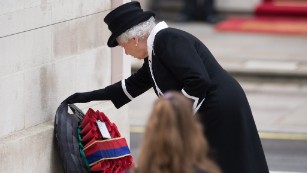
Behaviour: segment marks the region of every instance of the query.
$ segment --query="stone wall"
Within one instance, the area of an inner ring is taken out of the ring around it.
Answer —
[[[110,34],[103,20],[104,17],[114,6],[124,2],[119,0],[71,0],[0,0],[0,128],[0,172],[21,173],[25,172],[38,173],[61,173],[61,166],[55,148],[53,136],[53,123],[55,112],[61,101],[74,92],[88,91],[104,87],[129,75],[130,63],[123,59],[123,52],[119,49],[112,50],[105,45]],[[86,104],[76,104],[85,112],[90,107],[104,111],[113,122],[117,123],[120,131],[129,141],[129,125],[126,106],[118,110],[108,101],[102,102],[93,102]],[[116,54],[118,58],[110,58]]]

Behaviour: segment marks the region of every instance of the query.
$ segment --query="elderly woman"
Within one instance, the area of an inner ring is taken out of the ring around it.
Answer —
[[[213,149],[216,160],[224,173],[269,173],[268,168],[258,133],[247,98],[239,83],[222,68],[208,49],[199,39],[188,33],[174,28],[170,28],[164,21],[155,25],[154,13],[147,11],[143,11],[140,6],[139,2],[134,1],[122,5],[113,10],[106,16],[104,20],[112,33],[108,41],[108,47],[120,46],[124,48],[126,53],[141,60],[144,60],[143,66],[134,74],[128,78],[101,89],[88,92],[78,93],[73,94],[63,101],[69,104],[74,103],[82,103],[97,100],[111,100],[117,108],[121,107],[149,89],[153,87],[158,97],[167,91],[172,90],[179,91],[193,102],[193,111],[198,113],[200,122],[204,125],[204,132],[208,139],[209,145]]]

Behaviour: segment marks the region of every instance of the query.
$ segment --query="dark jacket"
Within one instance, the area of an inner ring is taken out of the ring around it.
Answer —
[[[248,101],[244,92],[239,83],[224,70],[219,64],[205,45],[199,40],[190,34],[183,31],[172,28],[168,28],[160,31],[156,34],[153,45],[152,57],[144,60],[144,64],[137,72],[126,79],[105,88],[105,92],[117,108],[127,103],[134,98],[153,87],[158,96],[159,90],[163,93],[170,90],[174,90],[181,91],[194,102],[194,110],[197,111],[200,120],[204,126],[205,130],[205,134],[214,153],[218,164],[222,169],[224,173],[269,173],[265,157],[257,130]]]

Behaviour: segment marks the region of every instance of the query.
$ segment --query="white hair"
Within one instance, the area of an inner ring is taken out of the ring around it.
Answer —
[[[152,30],[155,26],[156,25],[154,17],[150,17],[147,21],[142,22],[135,26],[127,30],[119,36],[118,35],[117,40],[123,43],[129,42],[128,41],[129,39],[136,38],[143,38],[149,35]]]

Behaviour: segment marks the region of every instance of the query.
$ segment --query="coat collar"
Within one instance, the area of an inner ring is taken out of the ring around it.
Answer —
[[[163,29],[168,28],[168,25],[167,25],[164,21],[160,22],[154,27],[149,36],[147,40],[147,47],[149,58],[150,61],[152,58],[151,53],[152,55],[153,45],[153,44],[155,37],[156,34]]]
[[[156,34],[163,29],[167,28],[168,27],[166,23],[164,21],[159,23],[153,28],[153,29],[150,34],[147,40],[147,45],[148,57],[149,67],[151,75],[152,78],[155,85],[156,91],[158,96],[162,96],[163,94],[157,84],[154,77],[152,67],[152,58],[153,44],[155,37]]]

